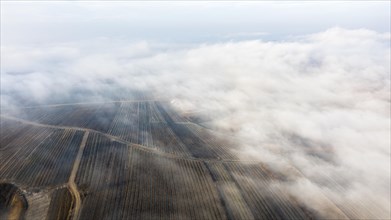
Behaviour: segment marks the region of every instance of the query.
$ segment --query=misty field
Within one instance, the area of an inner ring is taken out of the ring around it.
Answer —
[[[229,220],[244,219],[391,219],[391,10],[391,1],[155,1],[20,1],[0,0],[0,219],[66,219],[70,220],[105,219],[225,219]]]
[[[1,115],[0,178],[0,218],[41,219],[278,219],[359,218],[356,204],[341,203],[319,192],[319,200],[327,211],[327,216],[303,204],[293,194],[278,185],[291,184],[293,176],[303,176],[295,167],[287,167],[289,172],[280,172],[272,169],[260,161],[239,159],[235,152],[238,141],[227,135],[213,131],[199,124],[202,120],[174,111],[166,101],[119,101],[118,102],[90,104],[72,104],[22,108]],[[324,177],[332,181],[331,177]]]

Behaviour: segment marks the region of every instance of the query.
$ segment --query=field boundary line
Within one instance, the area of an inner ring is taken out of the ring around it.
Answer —
[[[78,219],[81,205],[81,199],[80,194],[78,190],[78,188],[75,182],[76,175],[80,165],[82,156],[84,151],[87,140],[88,139],[89,131],[85,131],[84,135],[82,140],[75,160],[73,166],[68,182],[68,187],[70,191],[70,192],[73,196],[74,200],[74,205],[72,211],[73,212],[72,219]]]
[[[71,103],[57,104],[41,105],[29,106],[19,107],[15,107],[15,109],[28,109],[32,108],[51,107],[57,107],[75,105],[91,105],[100,104],[119,103],[129,103],[148,102],[153,102],[157,101],[161,102],[165,102],[168,100],[166,99],[142,99],[138,100],[121,100],[115,101],[97,102],[81,102]],[[2,109],[6,109],[8,108],[4,108]]]
[[[263,163],[259,160],[236,160],[214,159],[198,158],[190,157],[186,157],[173,154],[161,151],[158,149],[130,142],[127,141],[115,136],[99,131],[93,129],[77,127],[67,126],[61,126],[44,124],[36,122],[26,120],[10,116],[0,115],[0,117],[11,120],[17,121],[22,123],[31,125],[35,126],[51,128],[58,129],[71,129],[75,130],[88,132],[95,133],[102,135],[111,140],[124,144],[128,146],[137,148],[144,151],[153,153],[167,158],[178,159],[182,159],[192,161],[218,162],[227,163]]]

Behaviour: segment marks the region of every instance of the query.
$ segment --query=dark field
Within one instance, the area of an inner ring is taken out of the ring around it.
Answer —
[[[25,108],[3,114],[1,118],[0,161],[0,219],[14,218],[29,219],[313,219],[329,217],[340,218],[355,218],[354,212],[345,205],[323,198],[323,205],[329,209],[330,216],[322,216],[316,210],[307,208],[293,196],[277,185],[291,181],[289,177],[271,169],[260,161],[241,161],[236,153],[238,145],[235,140],[223,134],[217,133],[199,125],[200,119],[179,114],[171,109],[168,103],[155,101],[129,101],[99,104],[85,104],[65,105]],[[291,167],[293,175],[302,175]]]

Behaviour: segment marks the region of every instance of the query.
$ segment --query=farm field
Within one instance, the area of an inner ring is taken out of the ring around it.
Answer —
[[[322,204],[329,209],[329,216],[323,216],[318,212],[303,205],[292,194],[277,185],[289,182],[289,177],[274,171],[261,161],[241,161],[236,153],[238,144],[235,140],[214,132],[200,125],[198,121],[174,111],[166,102],[150,100],[140,101],[121,101],[109,103],[55,105],[23,108],[1,114],[0,157],[0,219],[163,219],[314,219],[331,217],[342,219],[360,217],[354,204],[344,204],[325,197]]]

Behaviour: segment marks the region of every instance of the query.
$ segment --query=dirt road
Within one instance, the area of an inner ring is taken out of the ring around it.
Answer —
[[[68,187],[74,199],[73,212],[73,219],[78,219],[78,217],[81,205],[81,201],[80,194],[78,190],[76,183],[75,185],[75,180],[76,176],[81,160],[86,143],[89,133],[89,131],[86,131],[81,142],[78,153],[74,162],[74,164],[68,182]]]

